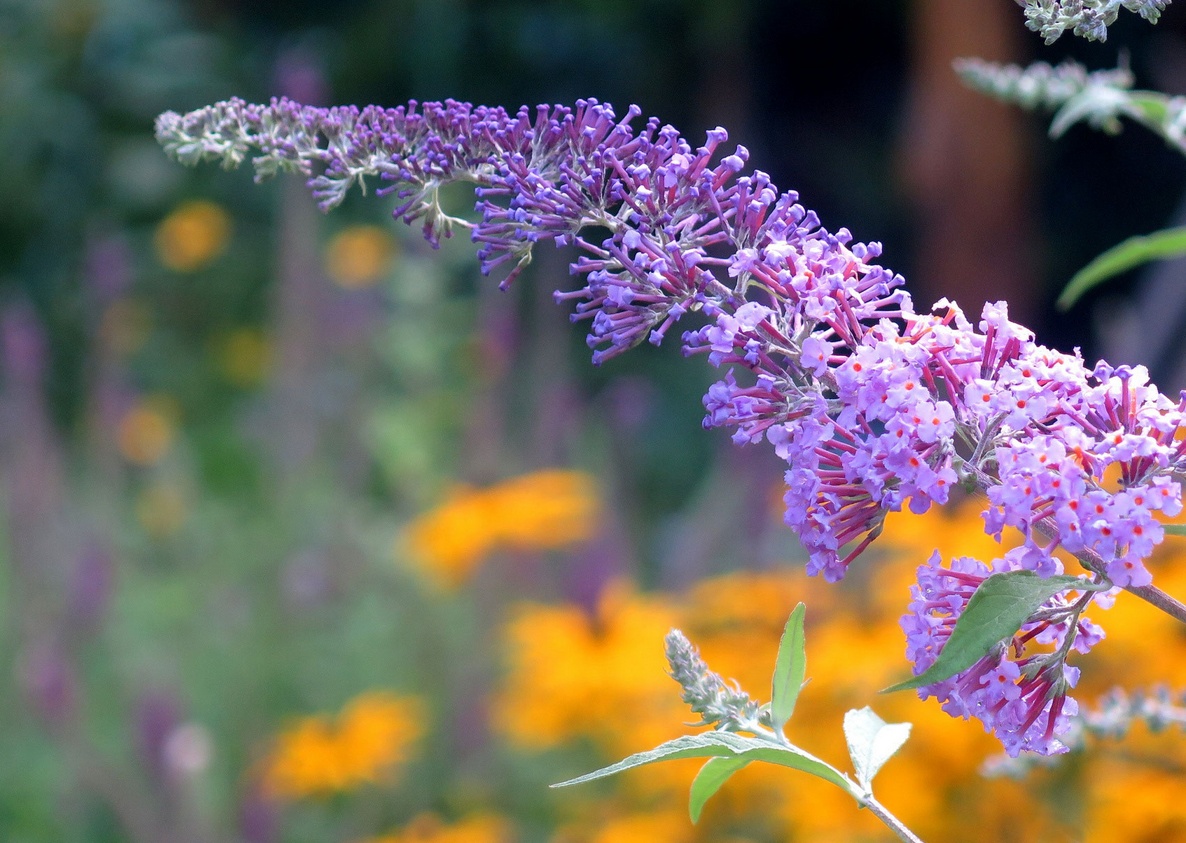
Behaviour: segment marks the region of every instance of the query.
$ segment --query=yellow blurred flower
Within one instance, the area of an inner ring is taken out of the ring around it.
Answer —
[[[561,829],[553,839],[553,843],[639,843],[657,841],[664,843],[690,843],[694,838],[694,829],[683,806],[670,803],[668,807],[645,812],[616,813],[606,817],[589,818]]]
[[[679,699],[678,688],[668,676],[662,641],[678,614],[666,597],[638,595],[625,581],[607,586],[593,615],[575,604],[556,606],[529,604],[519,606],[503,633],[508,662],[506,680],[492,700],[491,727],[517,746],[539,751],[579,737],[591,740],[609,755],[630,753],[678,735],[687,713]]]
[[[454,588],[467,581],[486,556],[499,549],[542,550],[563,549],[586,539],[593,531],[597,504],[592,477],[581,472],[564,470],[544,470],[512,479],[485,489],[459,487],[453,490],[440,505],[414,520],[402,536],[403,548],[414,563],[439,587]]]
[[[386,273],[394,257],[395,251],[393,239],[387,228],[370,225],[355,225],[342,230],[331,239],[326,249],[324,260],[326,274],[342,288],[355,289],[373,285]]]
[[[264,379],[272,361],[272,349],[268,339],[259,329],[245,327],[234,330],[222,341],[218,356],[222,371],[227,380],[236,386],[247,387],[256,385]]]
[[[876,574],[881,575],[887,562],[896,580],[889,589],[879,576],[877,594],[884,604],[881,610],[902,615],[909,599],[908,587],[915,581],[915,572],[937,549],[945,561],[960,556],[969,556],[988,563],[1021,543],[1022,537],[1016,530],[1007,527],[1000,543],[985,532],[982,513],[988,502],[978,497],[967,497],[945,507],[933,506],[922,516],[907,512],[895,512],[888,515],[882,535],[874,543],[864,564],[876,566]]]
[[[1101,742],[1095,744],[1087,758],[1088,763],[1086,813],[1083,823],[1085,843],[1181,843],[1186,840],[1186,779],[1180,766],[1186,742],[1180,734],[1166,732],[1152,737],[1145,728],[1138,727],[1131,739],[1126,739],[1121,749]]]
[[[509,843],[514,837],[511,825],[504,817],[488,813],[474,814],[451,824],[432,813],[423,813],[416,816],[400,830],[366,840],[361,843]]]
[[[774,573],[737,572],[700,581],[679,599],[680,617],[679,625],[714,670],[736,680],[750,692],[759,695],[768,688],[780,638],[791,610],[800,599],[806,602],[813,618],[824,611],[823,599],[836,589],[815,588],[807,600],[807,592],[815,584],[800,570],[786,570]]]
[[[185,492],[173,483],[158,483],[145,488],[136,498],[134,511],[141,528],[150,536],[158,539],[165,538],[177,532],[184,524],[187,518],[189,509]]]
[[[546,470],[510,479],[486,491],[496,517],[502,521],[501,541],[511,548],[528,549],[563,548],[587,539],[593,533],[596,502],[593,480],[589,475],[578,471]]]
[[[154,241],[158,258],[163,265],[177,272],[193,272],[204,267],[224,252],[228,243],[231,231],[230,217],[220,205],[204,200],[194,200],[182,204],[160,222],[155,232]]]
[[[158,395],[146,398],[132,406],[119,421],[116,433],[118,450],[128,461],[141,466],[151,465],[157,462],[167,453],[176,437],[176,427],[179,411],[176,401],[168,396]]]
[[[365,784],[384,783],[393,780],[400,765],[408,759],[412,748],[423,732],[423,705],[418,698],[398,696],[384,691],[373,691],[358,696],[347,705],[336,718],[326,715],[309,716],[297,721],[277,737],[273,749],[263,763],[262,778],[265,789],[276,797],[301,798],[347,791]]]

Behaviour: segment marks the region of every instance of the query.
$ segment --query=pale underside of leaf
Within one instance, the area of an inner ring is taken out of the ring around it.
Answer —
[[[865,791],[871,793],[871,781],[883,765],[898,751],[908,738],[912,727],[910,723],[888,723],[867,707],[847,711],[844,718],[844,731],[858,783]]]
[[[654,749],[632,755],[614,764],[575,778],[551,786],[560,787],[583,783],[612,775],[633,768],[662,761],[684,758],[704,758],[719,757],[743,759],[747,762],[762,761],[801,770],[837,785],[859,799],[861,795],[855,784],[842,773],[821,760],[795,747],[775,744],[768,741],[727,732],[709,732],[700,734],[685,736],[667,742]]]

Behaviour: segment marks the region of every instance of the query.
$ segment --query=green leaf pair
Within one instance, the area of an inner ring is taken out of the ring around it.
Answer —
[[[772,731],[748,736],[729,731],[715,731],[675,738],[649,751],[634,754],[614,764],[552,786],[559,787],[583,783],[656,762],[684,758],[708,758],[691,785],[689,812],[693,823],[697,822],[706,803],[732,775],[753,761],[762,761],[799,770],[835,784],[863,805],[872,797],[871,780],[885,762],[902,746],[910,732],[910,724],[887,724],[868,708],[847,712],[844,724],[846,738],[857,776],[856,782],[834,767],[790,743],[782,731],[792,715],[805,679],[806,659],[804,626],[805,606],[800,602],[790,615],[781,639],[772,684],[772,696],[768,711]]]

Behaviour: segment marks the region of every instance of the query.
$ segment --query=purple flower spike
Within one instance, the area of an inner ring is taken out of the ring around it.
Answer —
[[[183,116],[166,112],[157,121],[157,139],[184,164],[213,159],[234,167],[252,153],[258,179],[285,170],[301,172],[324,209],[338,204],[352,185],[377,177],[399,201],[395,218],[418,223],[434,245],[458,227],[469,228],[483,272],[503,274],[504,288],[528,265],[535,245],[546,240],[578,251],[569,268],[580,288],[556,293],[556,301],[573,303],[573,320],[587,322],[594,363],[600,364],[645,341],[658,344],[688,317],[701,322],[682,332],[684,355],[703,354],[725,374],[705,395],[705,426],[731,428],[737,444],[769,442],[787,465],[786,519],[809,552],[808,570],[837,581],[880,533],[889,511],[922,512],[947,501],[954,486],[986,493],[985,532],[1020,531],[1025,543],[993,566],[1047,576],[1061,569],[1058,551],[1073,555],[1105,585],[1141,590],[1152,582],[1145,561],[1165,536],[1160,520],[1182,511],[1180,480],[1186,475],[1186,398],[1170,400],[1151,385],[1143,367],[1085,366],[1081,357],[1037,346],[1031,331],[1010,321],[1004,303],[986,305],[974,326],[954,303],[942,299],[929,314],[917,314],[901,278],[878,264],[880,244],[856,242],[845,228],[830,233],[792,191],[780,193],[762,171],[746,171],[746,149],[725,150],[726,131],[714,128],[699,148],[653,118],[636,129],[637,107],[621,118],[597,100],[508,111],[450,101],[393,108],[312,108],[282,98],[262,106],[231,100]],[[1044,656],[1010,657],[1002,649],[951,685],[933,689],[955,711],[979,717],[1011,747],[1053,752],[1062,723],[1073,710],[1074,670]],[[919,665],[938,648],[987,566],[967,559],[946,571],[932,565],[919,587],[943,602],[916,606],[909,630]],[[455,181],[476,186],[478,221],[449,217],[437,201],[440,187]],[[1039,638],[1058,636],[1054,604],[1031,628]],[[1090,648],[1095,629],[1078,626],[1072,649]]]
[[[526,266],[536,243],[547,240],[579,249],[570,269],[583,286],[555,297],[574,304],[573,320],[587,321],[594,363],[601,363],[644,341],[658,344],[683,317],[698,313],[708,324],[683,334],[683,349],[729,371],[705,396],[706,426],[733,427],[739,444],[767,439],[788,465],[787,519],[811,554],[810,569],[837,580],[880,530],[886,512],[906,507],[918,514],[947,499],[956,484],[987,491],[986,531],[1015,527],[1027,538],[1026,564],[1043,573],[1060,547],[1118,586],[1145,586],[1152,579],[1143,562],[1164,536],[1157,516],[1174,516],[1182,508],[1178,479],[1186,469],[1186,439],[1179,436],[1186,402],[1171,402],[1149,384],[1143,368],[1084,367],[1082,359],[1035,345],[1030,331],[1009,321],[1005,304],[988,304],[975,328],[952,302],[940,301],[933,315],[916,314],[899,277],[876,263],[880,245],[856,243],[845,229],[829,233],[793,192],[780,193],[762,171],[745,172],[746,149],[719,156],[728,134],[718,127],[698,149],[653,118],[635,129],[636,106],[619,120],[610,105],[583,99],[573,108],[543,105],[514,112],[448,100],[393,108],[313,108],[280,98],[263,107],[233,99],[183,116],[168,112],[157,119],[157,136],[168,152],[187,164],[211,158],[234,167],[253,151],[257,178],[287,169],[304,173],[324,209],[339,203],[350,186],[376,175],[399,200],[395,218],[420,222],[433,244],[459,226],[470,228],[484,273],[505,269],[504,287]],[[436,196],[441,185],[458,181],[475,184],[481,220],[472,222],[445,215]]]

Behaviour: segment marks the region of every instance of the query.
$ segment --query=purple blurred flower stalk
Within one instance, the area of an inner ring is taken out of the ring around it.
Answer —
[[[157,137],[168,153],[187,165],[212,160],[232,168],[251,158],[258,180],[286,170],[302,173],[324,211],[338,205],[352,186],[374,177],[399,201],[394,217],[419,224],[434,245],[458,228],[469,229],[484,273],[501,272],[505,289],[529,262],[535,243],[548,240],[580,251],[570,270],[582,285],[555,298],[574,305],[573,321],[588,321],[595,365],[646,341],[659,344],[685,316],[695,313],[705,324],[682,334],[684,355],[703,354],[726,374],[704,397],[707,427],[730,427],[738,444],[768,441],[787,464],[786,520],[809,551],[808,570],[835,582],[875,539],[890,511],[924,512],[960,487],[986,494],[985,530],[999,539],[1006,527],[1021,531],[1025,545],[992,564],[992,570],[1061,574],[1060,554],[1077,557],[1089,574],[1082,596],[1054,596],[1008,641],[957,677],[921,690],[941,697],[951,713],[978,717],[1009,749],[1059,752],[1076,671],[1065,664],[1070,649],[1085,650],[1103,634],[1080,616],[1110,588],[1126,589],[1186,622],[1186,606],[1156,588],[1144,562],[1165,536],[1159,519],[1180,513],[1186,446],[1180,437],[1186,398],[1170,399],[1150,384],[1144,367],[1085,366],[1083,359],[1035,344],[1031,331],[1010,321],[1004,303],[988,304],[974,325],[952,301],[940,300],[930,313],[916,313],[900,277],[879,264],[880,243],[856,243],[845,228],[829,233],[793,192],[780,193],[762,171],[747,172],[744,146],[725,153],[726,131],[714,128],[698,149],[653,118],[637,130],[635,106],[622,118],[596,100],[510,112],[452,101],[393,108],[313,108],[285,99],[254,106],[235,99],[182,115],[167,112],[157,120]],[[915,602],[903,622],[917,674],[932,660],[971,591],[966,584],[988,572],[983,563],[957,559],[946,569],[933,560],[921,567]],[[441,207],[440,188],[455,181],[475,185],[479,222],[452,217]],[[1040,658],[1020,656],[1031,637],[1056,649]]]

